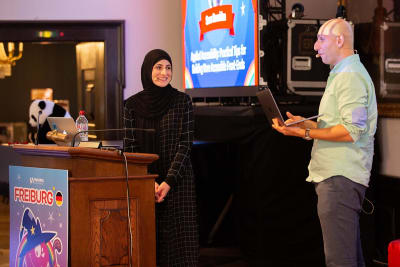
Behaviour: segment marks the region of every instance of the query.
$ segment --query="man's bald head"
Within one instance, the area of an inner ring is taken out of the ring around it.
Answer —
[[[354,36],[352,26],[345,20],[340,18],[336,18],[328,21],[323,24],[320,28],[318,32],[318,35],[329,35],[338,36],[339,38],[343,38],[343,44],[342,48],[349,49],[353,50],[354,44]]]
[[[353,31],[351,25],[346,21],[340,18],[335,18],[337,19],[332,19],[326,22],[321,26],[317,35],[317,39],[314,45],[314,50],[318,52],[317,56],[321,57],[322,62],[331,66],[332,67],[345,58],[354,54],[353,43],[354,38],[353,35]]]

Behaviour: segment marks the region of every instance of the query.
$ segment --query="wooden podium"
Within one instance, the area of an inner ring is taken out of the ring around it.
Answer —
[[[148,165],[159,158],[155,154],[125,153],[127,160],[129,187],[130,218],[132,233],[132,255],[129,250],[130,237],[128,225],[126,175],[124,157],[117,152],[87,148],[25,145],[15,145],[14,150],[21,155],[22,165],[28,167],[35,167],[68,170],[69,178],[69,266],[128,266],[131,258],[132,266],[143,267],[156,267],[155,218],[154,182],[157,175],[148,174]]]

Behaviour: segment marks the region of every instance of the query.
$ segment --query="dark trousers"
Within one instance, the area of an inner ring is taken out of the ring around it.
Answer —
[[[317,208],[323,236],[325,258],[327,267],[364,267],[365,265],[361,246],[359,222],[359,216],[366,189],[363,185],[356,183],[343,176],[334,176],[314,185],[318,196],[318,204]]]

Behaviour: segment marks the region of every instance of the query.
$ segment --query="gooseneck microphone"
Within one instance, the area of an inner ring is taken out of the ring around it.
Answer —
[[[321,55],[319,53],[314,56],[317,58],[319,58]]]
[[[38,145],[39,143],[39,138],[40,122],[40,116],[42,113],[42,111],[40,110],[38,111],[37,126],[37,134],[35,142],[35,145]]]
[[[119,128],[115,129],[105,129],[91,130],[87,130],[78,132],[75,134],[74,135],[71,142],[71,147],[75,147],[75,143],[76,137],[77,136],[81,133],[99,132],[105,132],[103,133],[109,132],[113,132],[130,130],[135,131],[151,132],[155,132],[155,129],[151,129],[135,128]]]

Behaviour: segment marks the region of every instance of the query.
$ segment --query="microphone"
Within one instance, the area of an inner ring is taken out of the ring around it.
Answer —
[[[135,128],[118,128],[116,129],[105,129],[91,130],[87,130],[78,132],[75,134],[74,135],[72,139],[71,147],[75,147],[75,141],[77,136],[81,133],[99,132],[105,132],[103,133],[110,132],[114,132],[130,130],[135,131],[151,132],[155,132],[155,129],[151,129]]]
[[[37,134],[35,142],[35,145],[38,145],[39,143],[39,138],[40,122],[40,116],[42,113],[42,112],[40,109],[38,112],[37,127]]]
[[[316,58],[320,58],[321,56],[318,52],[315,56]]]

